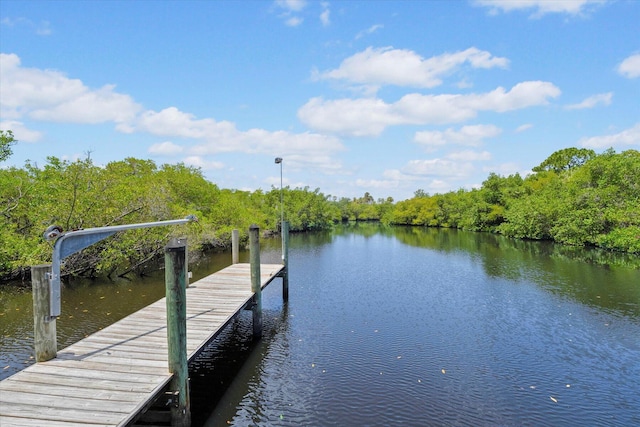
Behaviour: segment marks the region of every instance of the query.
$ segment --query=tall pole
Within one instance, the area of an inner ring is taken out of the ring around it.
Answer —
[[[233,229],[232,232],[232,264],[236,264],[239,263],[239,230],[237,229]]]
[[[288,258],[289,236],[289,225],[288,221],[283,223],[283,243],[284,245],[283,256],[284,272],[282,286],[283,284],[283,301],[287,302],[289,298],[289,281]]]
[[[283,263],[285,258],[284,252],[285,248],[284,235],[284,215],[283,192],[283,173],[282,168],[283,160],[280,156],[275,159],[275,163],[280,165],[280,195],[281,217],[280,228],[282,240],[282,257]]]
[[[254,294],[253,299],[252,311],[253,323],[253,338],[258,339],[262,337],[262,311],[261,284],[260,261],[259,228],[256,224],[252,224],[249,229],[250,257],[251,290]]]
[[[168,342],[168,369],[173,375],[169,387],[174,394],[174,403],[171,409],[172,426],[181,427],[189,427],[191,423],[191,418],[187,352],[186,305],[187,265],[186,239],[172,239],[165,248],[165,275],[166,297],[167,338]]]
[[[52,268],[50,264],[31,266],[33,303],[34,325],[34,336],[35,358],[36,362],[43,362],[56,358],[57,352],[56,317],[50,317],[49,279]]]

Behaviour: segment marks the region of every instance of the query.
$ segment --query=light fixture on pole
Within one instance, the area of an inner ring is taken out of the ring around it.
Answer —
[[[275,164],[280,164],[280,197],[281,215],[281,219],[280,228],[282,240],[282,258],[284,261],[284,237],[283,230],[284,216],[283,193],[282,169],[283,159],[280,157],[275,157]]]

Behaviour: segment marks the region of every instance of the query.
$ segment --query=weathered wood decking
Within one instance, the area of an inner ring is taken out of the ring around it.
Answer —
[[[0,426],[49,426],[53,427],[96,426],[115,426],[128,424],[150,405],[155,397],[165,388],[171,378],[168,368],[166,305],[164,298],[58,352],[57,359],[35,364],[0,382]],[[190,360],[234,318],[252,298],[250,264],[235,264],[191,284],[187,290],[187,353]],[[283,272],[285,266],[278,264],[262,264],[260,268],[262,288]]]

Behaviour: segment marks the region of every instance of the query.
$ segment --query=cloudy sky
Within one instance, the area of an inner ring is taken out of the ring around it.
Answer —
[[[553,152],[565,147],[587,147],[600,152],[612,146],[617,152],[640,147],[640,1],[628,0],[315,1],[293,0],[264,1],[53,1],[1,0],[0,5],[0,129],[13,131],[18,140],[13,156],[0,167],[23,166],[27,160],[43,166],[48,155],[70,160],[89,157],[98,165],[128,157],[151,159],[158,164],[183,162],[201,168],[207,178],[223,188],[254,190],[280,186],[280,168],[273,159],[282,156],[284,186],[317,188],[335,197],[354,197],[369,192],[376,198],[409,199],[418,188],[432,194],[480,185],[491,171],[503,175],[528,172]]]

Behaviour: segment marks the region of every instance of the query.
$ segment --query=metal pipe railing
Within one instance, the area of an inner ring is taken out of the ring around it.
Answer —
[[[49,320],[52,320],[59,316],[61,312],[60,269],[62,260],[67,257],[120,231],[124,231],[141,228],[176,225],[184,224],[196,220],[196,216],[190,215],[182,219],[142,223],[91,228],[62,232],[61,228],[56,226],[52,226],[47,229],[44,234],[44,238],[49,241],[55,240],[52,259],[52,269],[49,279],[49,295],[50,299],[49,310]]]

